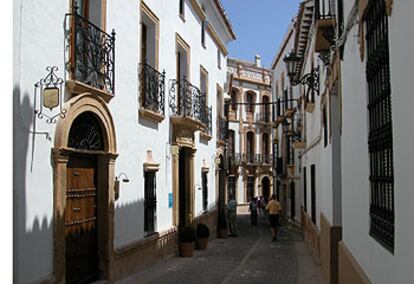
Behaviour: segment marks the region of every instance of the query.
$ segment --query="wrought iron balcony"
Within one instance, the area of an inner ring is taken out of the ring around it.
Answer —
[[[75,6],[71,14],[69,14],[71,21],[70,44],[70,55],[71,77],[72,79],[109,93],[114,95],[115,87],[115,32],[113,29],[111,34],[106,33],[90,21],[79,15],[77,11],[78,7]]]
[[[241,154],[239,153],[229,153],[228,158],[229,163],[229,167],[236,166],[236,167],[240,165],[241,161]]]
[[[227,138],[227,121],[223,118],[219,117],[217,123],[218,121],[218,131],[217,136],[218,134],[218,140],[221,141],[225,142]]]
[[[264,112],[258,113],[256,115],[256,123],[261,123],[265,124],[267,123],[271,123],[271,115],[270,111],[266,111],[268,112]]]
[[[193,85],[185,79],[177,80],[173,79],[170,86],[169,91],[169,106],[170,112],[172,116],[177,116],[189,118],[204,125],[205,129],[205,124],[208,120],[208,116],[206,104],[206,98],[205,94],[200,91],[200,89]]]
[[[242,161],[247,164],[250,165],[259,165],[261,163],[261,159],[260,154],[248,153],[244,153],[242,157]]]
[[[330,19],[334,17],[335,17],[335,1],[329,0],[315,0],[315,14],[316,20],[323,19]]]
[[[141,95],[141,106],[145,109],[164,116],[165,112],[165,106],[164,108],[165,98],[165,70],[162,74],[146,63],[141,63],[140,73]]]
[[[328,57],[330,45],[331,47],[334,43],[335,35],[335,15],[336,11],[335,2],[337,1],[325,0],[315,0],[315,19],[317,30],[316,34],[315,51],[321,53],[325,53],[325,55],[323,56],[325,64]]]
[[[268,154],[263,154],[259,157],[261,157],[260,160],[261,164],[267,165],[271,165],[272,163],[272,155]]]

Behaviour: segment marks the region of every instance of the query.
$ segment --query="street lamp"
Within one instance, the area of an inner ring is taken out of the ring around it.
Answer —
[[[307,86],[314,91],[316,91],[319,96],[319,68],[318,66],[314,68],[310,72],[306,74],[301,78],[295,81],[295,77],[299,62],[300,62],[301,58],[297,56],[296,55],[292,50],[287,57],[286,55],[283,60],[284,60],[286,66],[287,74],[290,80],[292,86],[295,86],[299,84],[305,85]]]

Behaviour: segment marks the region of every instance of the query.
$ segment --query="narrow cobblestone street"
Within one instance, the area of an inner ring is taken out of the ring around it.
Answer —
[[[325,283],[318,265],[312,258],[300,234],[285,227],[279,228],[279,237],[277,242],[272,242],[270,232],[263,216],[260,216],[257,227],[250,226],[248,213],[245,207],[239,207],[238,220],[238,238],[230,237],[226,239],[217,239],[210,242],[206,251],[195,250],[193,258],[186,258],[174,257],[161,262],[153,267],[117,282],[121,284],[132,283],[196,283],[200,284],[205,283],[302,283],[310,284],[315,283]]]

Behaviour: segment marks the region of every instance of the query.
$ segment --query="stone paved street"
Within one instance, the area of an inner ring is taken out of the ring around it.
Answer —
[[[226,239],[217,239],[210,242],[206,251],[199,251],[195,250],[193,258],[185,258],[175,257],[165,260],[154,266],[144,271],[124,279],[117,283],[149,283],[153,284],[166,283],[195,283],[199,284],[206,283],[239,283],[304,283],[308,284],[317,283],[325,283],[319,268],[309,253],[301,235],[284,227],[279,228],[279,238],[277,242],[272,242],[270,231],[263,217],[259,218],[259,223],[257,227],[250,227],[249,216],[245,207],[240,207],[238,217],[238,238],[230,237]]]

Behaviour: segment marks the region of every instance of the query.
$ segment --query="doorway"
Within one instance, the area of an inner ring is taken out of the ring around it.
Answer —
[[[270,197],[270,182],[268,177],[264,177],[262,180],[262,194],[264,197],[269,199]]]
[[[83,156],[77,157],[70,157],[67,167],[67,185],[66,196],[65,225],[66,283],[89,283],[98,280],[98,263],[97,240],[97,193],[96,180],[97,175],[96,162],[96,158]]]
[[[191,184],[191,175],[192,171],[190,163],[190,157],[193,155],[190,148],[181,147],[179,153],[179,163],[178,167],[179,171],[178,180],[178,190],[179,188],[178,197],[178,225],[179,227],[187,225],[191,223],[192,208],[192,204],[191,200],[192,198],[190,182]]]

